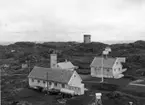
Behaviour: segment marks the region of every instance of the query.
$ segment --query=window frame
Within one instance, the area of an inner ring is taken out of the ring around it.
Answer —
[[[34,82],[34,80],[35,79],[31,78],[31,81]]]
[[[57,82],[56,83],[55,81],[54,86],[57,86]]]
[[[37,83],[40,83],[40,80],[37,80]]]
[[[52,82],[48,82],[49,85],[52,85]]]
[[[65,84],[61,84],[62,88],[65,88]]]
[[[47,82],[43,80],[43,84],[45,84]]]

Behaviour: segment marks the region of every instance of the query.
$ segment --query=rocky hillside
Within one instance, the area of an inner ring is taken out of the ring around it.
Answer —
[[[45,65],[43,66],[48,66],[49,64],[49,58],[50,54],[54,52],[58,54],[58,61],[62,61],[65,59],[67,59],[71,61],[76,65],[77,65],[82,69],[89,69],[89,66],[94,56],[100,56],[102,52],[106,46],[110,46],[112,50],[112,51],[109,56],[118,57],[125,57],[127,58],[127,62],[125,66],[128,68],[128,72],[127,73],[135,75],[137,70],[141,68],[144,72],[145,64],[145,41],[141,41],[141,40],[133,43],[123,44],[115,44],[109,45],[97,42],[94,42],[87,44],[75,42],[47,42],[43,43],[23,42],[19,42],[5,46],[0,46],[0,60],[13,58],[14,60],[19,61],[19,64],[23,63],[27,60],[28,60],[35,65],[38,64]]]

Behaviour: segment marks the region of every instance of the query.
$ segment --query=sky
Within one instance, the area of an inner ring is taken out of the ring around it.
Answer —
[[[132,40],[145,40],[145,0],[0,0],[0,42],[3,41],[83,41],[83,34],[91,34],[91,41],[117,41],[121,40],[125,41]]]

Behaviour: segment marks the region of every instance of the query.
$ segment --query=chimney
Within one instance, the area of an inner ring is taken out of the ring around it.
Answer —
[[[96,93],[95,96],[96,96],[95,105],[102,105],[102,102],[101,98],[102,94],[100,93]]]
[[[57,64],[57,54],[50,54],[50,68],[55,68]]]

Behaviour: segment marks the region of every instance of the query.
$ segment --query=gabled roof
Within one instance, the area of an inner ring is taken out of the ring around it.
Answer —
[[[56,64],[62,69],[71,69],[75,67],[70,61],[66,61],[68,62],[60,62]]]
[[[63,83],[68,83],[70,79],[74,72],[74,71],[67,70],[61,69],[47,68],[39,67],[35,66],[29,74],[28,77],[30,78],[34,78],[38,79],[47,80],[47,73],[48,75],[48,80],[51,81]]]
[[[103,67],[106,68],[112,68],[116,60],[116,58],[104,58],[103,61]],[[102,57],[95,57],[90,66],[93,67],[102,67]]]

